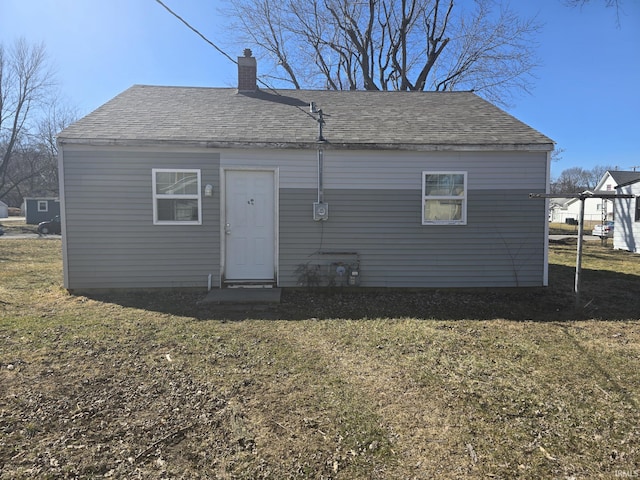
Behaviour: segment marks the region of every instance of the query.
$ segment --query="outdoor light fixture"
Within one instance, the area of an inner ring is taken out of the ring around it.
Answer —
[[[213,193],[213,187],[211,184],[207,184],[205,187],[204,193],[205,197],[211,197]]]

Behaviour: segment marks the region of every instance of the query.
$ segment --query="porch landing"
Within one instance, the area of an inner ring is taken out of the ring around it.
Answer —
[[[212,289],[200,303],[234,304],[259,304],[280,303],[281,295],[281,288],[219,288],[217,289]]]

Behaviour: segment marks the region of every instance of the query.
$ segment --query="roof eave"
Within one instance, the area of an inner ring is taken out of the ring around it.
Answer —
[[[636,183],[640,182],[640,178],[633,180],[618,184],[615,188],[619,188],[635,184]]]
[[[345,142],[341,143],[323,142],[289,142],[267,141],[227,141],[205,140],[187,140],[127,139],[72,138],[58,137],[58,145],[63,146],[68,145],[133,147],[151,147],[164,146],[214,149],[219,148],[226,148],[241,149],[245,148],[284,149],[315,149],[321,146],[326,149],[349,150],[393,150],[416,151],[538,151],[542,152],[553,151],[554,143],[529,143],[507,144],[499,143],[477,144],[429,144]]]

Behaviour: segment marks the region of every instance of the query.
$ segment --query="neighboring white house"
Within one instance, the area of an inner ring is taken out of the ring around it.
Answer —
[[[640,179],[640,172],[628,171],[621,171],[613,170],[605,172],[605,173],[600,181],[595,187],[594,192],[606,192],[615,193],[618,186],[632,182]],[[599,206],[599,212],[605,211],[606,216],[597,219],[616,220],[614,212],[614,201],[605,199],[595,199],[590,202],[596,202]],[[585,212],[587,207],[585,204]],[[590,203],[589,200],[586,204]]]
[[[579,216],[580,202],[579,198],[565,198],[559,197],[550,199],[549,210],[549,221],[555,223],[562,223],[577,224]],[[599,222],[603,219],[602,209],[606,208],[601,199],[586,199],[584,207],[584,218],[585,222]],[[609,206],[609,211],[605,210],[606,219],[610,219],[613,214],[613,209]]]
[[[616,193],[621,194],[632,194],[636,198],[623,198],[615,200],[615,210],[614,249],[625,250],[636,253],[640,253],[640,172],[631,172],[637,175],[637,179],[621,183],[616,188]]]
[[[549,221],[556,223],[564,223],[566,218],[565,213],[567,212],[567,208],[566,203],[571,199],[563,197],[556,197],[554,198],[550,198],[549,203]]]

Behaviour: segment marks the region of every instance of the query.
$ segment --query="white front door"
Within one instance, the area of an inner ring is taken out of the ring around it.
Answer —
[[[275,281],[275,184],[273,171],[225,170],[225,217],[224,221],[225,249],[225,280],[230,281]]]

